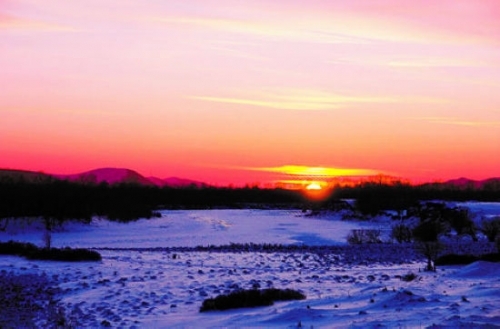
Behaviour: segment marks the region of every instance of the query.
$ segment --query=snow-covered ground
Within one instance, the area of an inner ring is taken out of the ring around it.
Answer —
[[[317,218],[305,217],[298,211],[266,210],[205,210],[201,211],[162,211],[163,217],[124,224],[96,220],[89,226],[78,224],[67,225],[53,236],[53,246],[125,248],[137,248],[133,250],[100,250],[104,260],[96,263],[66,263],[28,260],[11,256],[0,256],[0,271],[7,273],[45,274],[56,282],[61,290],[59,297],[69,320],[83,327],[97,327],[109,324],[114,327],[137,328],[287,327],[370,328],[417,328],[434,327],[490,328],[500,324],[500,264],[480,262],[465,266],[445,266],[434,273],[418,271],[425,266],[419,256],[402,246],[389,247],[369,246],[336,252],[307,251],[297,252],[245,252],[153,251],[146,248],[220,245],[235,243],[262,243],[310,245],[345,245],[345,237],[352,228],[375,228],[388,231],[390,223],[383,219],[373,222],[345,222],[332,215]],[[197,312],[204,299],[239,289],[256,287],[292,288],[304,291],[307,300],[277,303],[269,307],[202,313]],[[13,227],[7,232],[0,232],[0,241],[15,240],[42,244],[42,233],[31,226],[22,229]],[[500,212],[500,204],[483,206],[475,202],[471,207],[487,216]],[[419,277],[409,283],[399,278],[411,272]]]
[[[332,244],[344,244],[347,236],[351,229],[363,227],[387,230],[388,226],[383,223],[357,222],[340,222],[338,217],[334,215],[318,217],[305,217],[301,211],[293,210],[247,210],[214,210],[162,211],[162,218],[144,219],[129,223],[120,223],[103,220],[94,220],[91,225],[72,223],[52,234],[53,247],[69,246],[74,247],[164,247],[221,245],[232,243],[262,243],[319,245]],[[40,231],[42,226],[32,225],[17,229],[12,227],[8,233],[0,235],[0,241],[11,239],[27,241],[37,244],[42,243]]]

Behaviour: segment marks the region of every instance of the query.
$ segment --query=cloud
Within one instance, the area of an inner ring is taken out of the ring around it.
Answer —
[[[331,44],[366,44],[375,43],[428,44],[444,45],[498,43],[499,29],[498,17],[500,6],[496,0],[481,0],[472,2],[468,0],[444,0],[440,1],[422,0],[425,4],[398,0],[354,1],[302,2],[293,4],[293,1],[255,2],[243,6],[233,5],[232,10],[222,10],[216,7],[209,9],[213,16],[206,16],[198,11],[185,12],[177,16],[173,14],[151,16],[144,19],[154,23],[186,28],[190,27],[215,30],[229,33],[242,34],[281,40]]]
[[[359,17],[372,26],[371,33],[378,35],[384,35],[389,39],[402,42],[414,42],[448,44],[498,44],[500,33],[500,23],[498,19],[500,12],[500,2],[496,0],[479,0],[475,1],[463,0],[442,0],[438,1],[428,0],[422,0],[418,2],[394,0],[360,1],[353,0],[342,5],[344,12],[349,12],[355,17]],[[333,1],[330,9],[337,7],[339,3]],[[361,22],[356,22],[357,26]]]
[[[247,170],[268,172],[294,176],[298,176],[306,178],[324,178],[343,177],[352,176],[356,177],[363,176],[371,176],[379,174],[381,172],[370,169],[347,168],[325,167],[318,167],[299,165],[282,165],[284,166],[272,167],[258,167],[244,168]]]
[[[265,93],[257,93],[244,97],[197,96],[193,96],[189,98],[205,101],[232,104],[255,106],[275,109],[296,110],[328,110],[342,108],[355,104],[366,104],[383,103],[387,104],[396,103],[444,103],[448,100],[428,97],[403,97],[371,96],[351,96],[312,90],[296,90],[292,89],[288,90],[283,89]]]
[[[66,26],[45,22],[40,20],[20,18],[15,16],[0,14],[0,31],[4,30],[7,31],[19,31],[42,32],[72,32],[76,31],[73,27]]]
[[[434,124],[440,124],[451,125],[471,127],[491,127],[500,126],[500,121],[490,121],[470,120],[448,117],[419,117],[412,119],[418,120],[427,121]]]
[[[488,64],[490,63],[480,62],[476,60],[472,60],[448,58],[433,58],[427,57],[425,58],[421,58],[389,61],[387,65],[391,67],[410,68],[428,68],[451,67],[485,67],[492,66]]]
[[[304,21],[298,24],[292,20],[268,21],[255,19],[219,18],[189,16],[179,17],[158,16],[156,17],[148,17],[143,20],[167,26],[191,27],[215,30],[233,34],[243,34],[249,36],[260,37],[274,40],[293,41],[297,41],[309,43],[332,44],[344,44],[348,43],[357,44],[368,43],[371,41],[365,38],[361,35],[354,35],[344,30],[337,32],[335,28],[316,21]]]

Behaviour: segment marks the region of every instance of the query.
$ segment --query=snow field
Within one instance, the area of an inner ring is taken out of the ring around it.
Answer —
[[[54,246],[113,248],[136,248],[128,250],[99,250],[103,257],[102,262],[70,263],[32,261],[10,256],[0,257],[0,269],[3,273],[43,275],[58,284],[60,304],[65,308],[68,322],[79,327],[162,328],[263,327],[292,328],[300,325],[305,328],[411,328],[440,327],[492,328],[500,324],[500,264],[479,262],[466,266],[449,266],[438,268],[437,272],[419,272],[426,262],[408,246],[391,244],[345,247],[345,237],[352,228],[379,228],[387,230],[388,222],[383,220],[367,223],[342,221],[335,217],[305,218],[299,212],[275,210],[217,210],[213,211],[163,211],[163,218],[120,224],[97,220],[89,226],[72,223],[53,235]],[[306,301],[276,302],[274,306],[203,313],[197,312],[204,299],[237,290],[268,287],[298,289],[307,295]],[[170,249],[152,251],[147,248],[228,244],[232,243],[325,244],[337,245],[338,249],[291,252],[253,252],[229,251],[221,252],[177,251]],[[21,229],[15,228],[0,235],[2,241],[13,239],[41,244],[41,232],[29,225]],[[400,279],[408,273],[415,273],[418,279],[408,282]],[[32,298],[36,299],[39,294],[33,293]]]

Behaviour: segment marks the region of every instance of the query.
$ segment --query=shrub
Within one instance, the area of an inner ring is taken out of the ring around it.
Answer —
[[[481,223],[481,232],[487,237],[488,241],[493,242],[494,242],[496,238],[500,233],[500,216],[498,216],[488,220],[484,219]]]
[[[470,212],[467,208],[457,207],[449,209],[446,213],[447,218],[452,228],[456,231],[458,235],[466,234],[469,235],[475,239],[476,237],[476,228],[473,221],[472,221]]]
[[[66,261],[99,261],[102,259],[100,254],[96,251],[85,249],[74,249],[66,247],[62,249],[54,248],[39,248],[33,244],[10,241],[4,243],[0,243],[0,254],[22,256],[32,260],[43,260]]]
[[[25,243],[10,241],[6,242],[3,242],[5,243],[0,242],[0,254],[5,255],[25,256],[25,255],[34,251],[38,249],[38,247],[33,244],[29,243]]]
[[[466,255],[450,254],[446,254],[436,259],[435,263],[438,265],[465,265],[470,264],[480,259],[479,258],[479,257],[472,255]]]
[[[481,256],[481,260],[491,262],[500,262],[500,253],[490,253],[482,255]]]
[[[457,235],[469,235],[476,241],[476,228],[469,209],[461,207],[450,207],[443,203],[436,203],[428,202],[428,203],[421,205],[417,211],[417,215],[420,219],[420,224],[414,229],[414,237],[421,241],[436,241],[439,234],[448,232],[452,229],[456,231]]]
[[[444,224],[436,220],[423,220],[414,228],[412,233],[416,240],[423,242],[434,242],[438,240],[438,236],[444,232],[445,230]]]
[[[240,290],[227,295],[220,295],[214,298],[205,299],[199,311],[202,312],[217,310],[224,310],[236,308],[241,308],[273,305],[273,301],[302,300],[307,297],[299,291],[288,289],[283,290],[281,289],[270,288],[270,289],[259,290],[255,289],[249,290]]]
[[[34,260],[44,260],[65,261],[69,262],[88,261],[99,261],[102,259],[100,254],[96,251],[85,249],[79,249],[81,248],[74,249],[66,247],[62,249],[53,248],[49,249],[38,249],[26,255],[26,258]]]
[[[478,256],[466,254],[466,255],[449,254],[441,256],[435,260],[435,264],[440,265],[466,265],[478,261],[500,262],[500,254],[496,253],[489,253]]]
[[[362,244],[363,242],[363,237],[362,230],[358,230],[354,229],[356,230],[350,230],[352,231],[348,234],[346,238],[348,243],[352,245],[355,244]]]
[[[382,242],[380,238],[381,232],[380,230],[364,229],[353,229],[348,235],[346,238],[348,243],[352,245],[354,244],[375,243],[380,243]]]
[[[410,272],[406,274],[401,277],[401,280],[406,282],[410,282],[418,278],[419,277],[415,274],[411,272]]]
[[[382,242],[380,238],[381,232],[380,230],[371,229],[369,230],[365,230],[365,235],[367,244],[368,243],[380,243]]]
[[[411,242],[413,237],[412,230],[411,228],[403,224],[397,224],[392,227],[391,234],[391,238],[396,240],[399,243],[407,242]]]

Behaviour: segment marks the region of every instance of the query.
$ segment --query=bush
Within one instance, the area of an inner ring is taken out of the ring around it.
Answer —
[[[375,243],[380,243],[382,242],[380,238],[381,232],[380,230],[358,229],[353,229],[348,235],[346,238],[348,243],[352,245],[354,244]]]
[[[62,249],[53,248],[47,249],[38,249],[26,255],[26,258],[33,260],[42,260],[65,261],[69,262],[88,261],[99,261],[102,259],[100,254],[96,251],[85,249],[79,249],[81,248],[74,249],[66,247]]]
[[[391,238],[396,240],[399,243],[407,242],[411,242],[413,237],[412,230],[411,228],[403,224],[397,224],[392,227],[391,234]]]
[[[401,280],[406,282],[410,282],[418,278],[418,275],[415,274],[411,272],[410,272],[406,274],[401,277]]]
[[[100,254],[96,251],[85,249],[74,249],[66,247],[62,249],[54,248],[39,248],[33,244],[10,241],[4,243],[0,243],[0,254],[7,255],[13,255],[25,257],[32,260],[43,260],[66,261],[99,261],[102,259]]]
[[[451,254],[443,255],[436,259],[435,264],[440,265],[467,265],[477,261],[500,262],[500,254],[494,253],[488,253],[490,254],[485,254],[478,256],[467,254],[469,255],[463,255]]]
[[[465,255],[451,254],[448,254],[441,256],[435,260],[436,265],[465,265],[470,264],[480,259],[479,258],[479,257],[472,255]]]
[[[469,235],[475,239],[476,237],[476,228],[472,220],[471,215],[468,209],[460,207],[455,207],[457,208],[452,208],[447,211],[447,218],[452,228],[456,231],[458,235],[466,234]]]
[[[272,288],[271,289],[257,290],[257,289],[237,291],[227,295],[220,295],[214,298],[205,299],[199,311],[202,312],[217,310],[225,310],[230,309],[273,305],[273,301],[301,300],[306,299],[305,295],[298,291],[289,289],[284,290]]]
[[[31,243],[25,243],[10,241],[3,243],[0,242],[0,255],[6,255],[25,256],[30,253],[35,251],[39,248],[38,247]]]
[[[483,234],[487,237],[488,241],[493,242],[494,242],[496,238],[500,233],[500,217],[498,216],[488,220],[484,219],[481,223],[481,230]]]
[[[423,242],[433,242],[437,241],[440,234],[445,233],[446,229],[444,224],[436,220],[423,220],[414,228],[412,233],[416,240]]]

